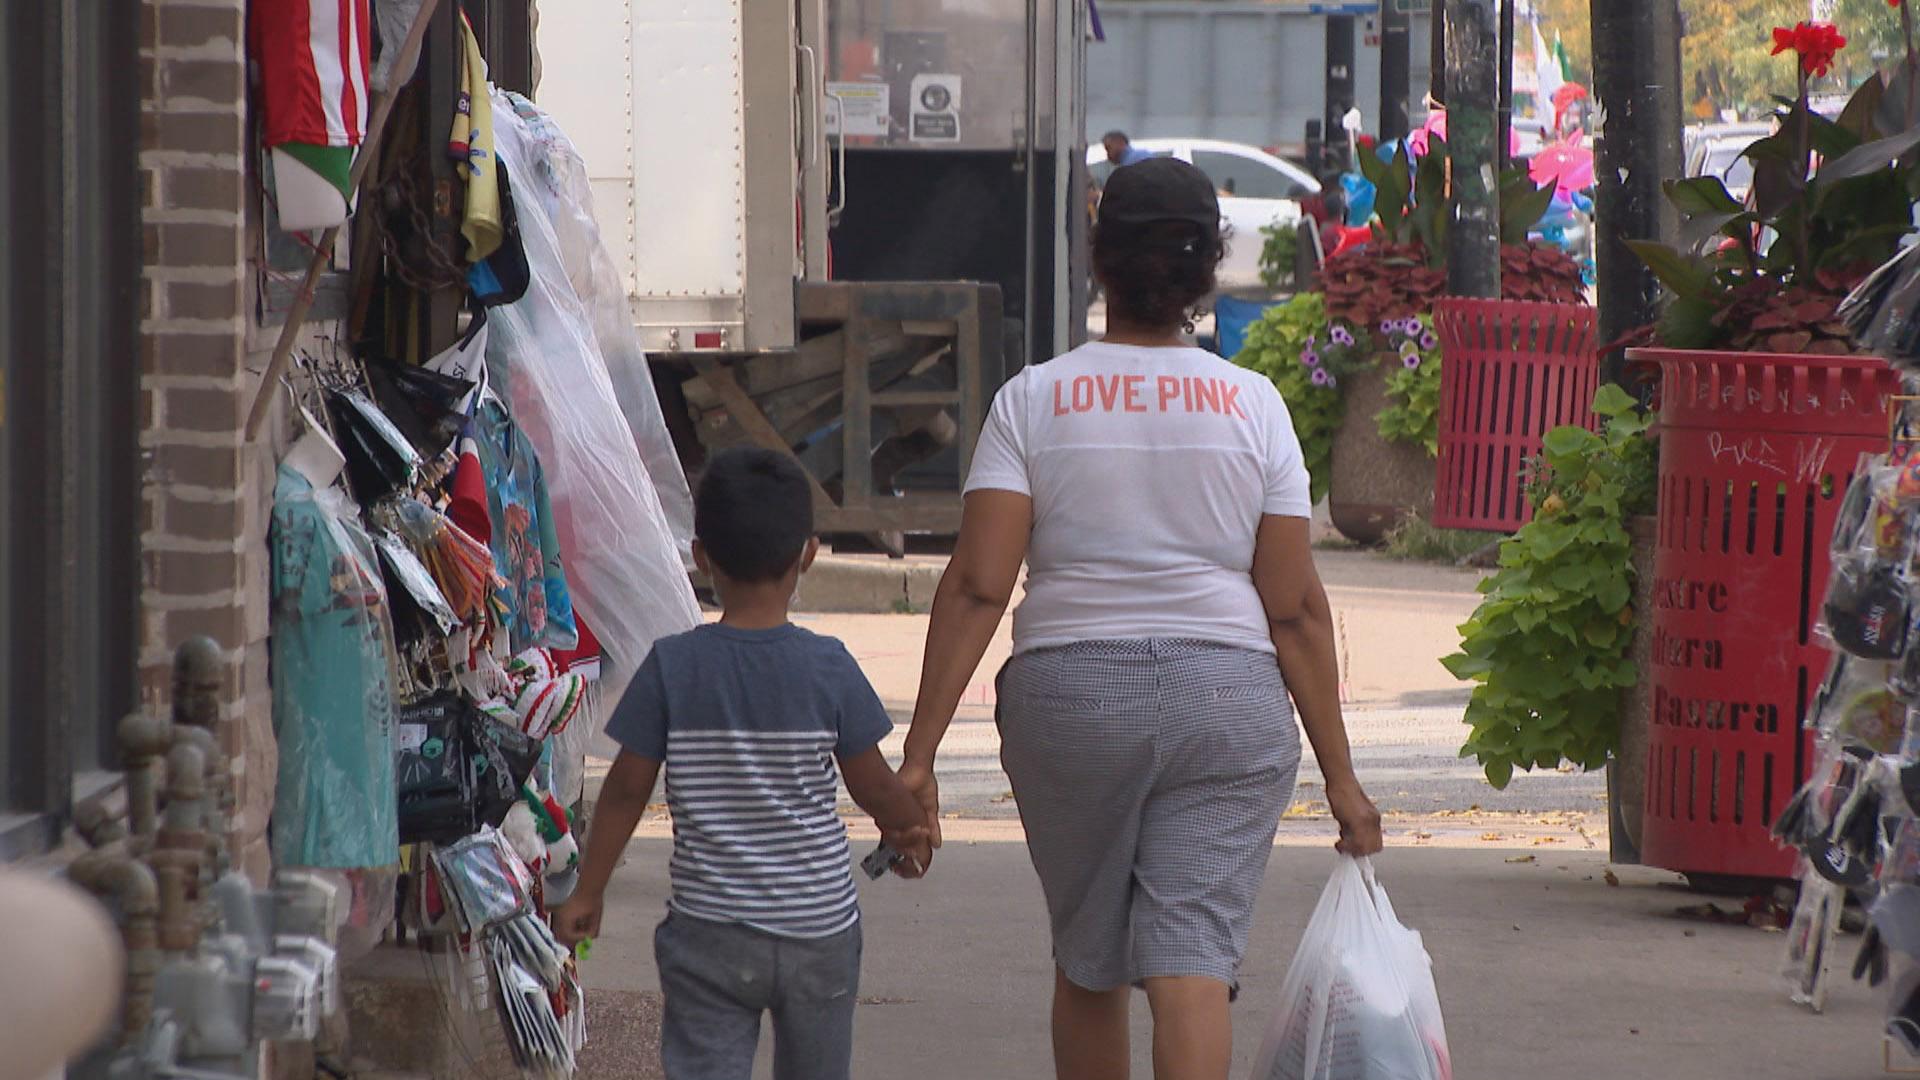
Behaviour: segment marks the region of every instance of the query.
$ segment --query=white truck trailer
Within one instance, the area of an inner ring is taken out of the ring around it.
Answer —
[[[670,426],[691,475],[712,449],[749,442],[795,453],[813,476],[821,531],[877,537],[897,551],[907,533],[951,534],[958,528],[958,488],[991,394],[1020,365],[1070,347],[1084,323],[1085,140],[1082,95],[1088,0],[568,0],[541,5],[537,41],[542,71],[536,94],[578,144],[592,174],[597,217],[623,274]]]

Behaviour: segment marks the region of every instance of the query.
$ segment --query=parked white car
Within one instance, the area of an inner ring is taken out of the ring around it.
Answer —
[[[1744,202],[1751,187],[1753,172],[1752,162],[1743,156],[1748,145],[1771,134],[1772,124],[1729,124],[1725,125],[1705,125],[1689,130],[1686,140],[1687,144],[1686,176],[1712,176],[1720,178],[1734,199]]]
[[[1220,193],[1221,208],[1227,234],[1228,251],[1218,277],[1222,290],[1259,287],[1259,256],[1265,241],[1260,231],[1271,223],[1295,227],[1301,218],[1301,201],[1320,193],[1321,184],[1302,167],[1249,145],[1201,139],[1138,139],[1132,145],[1155,156],[1172,156],[1195,165],[1211,179]],[[1104,148],[1096,144],[1088,149],[1088,163],[1095,181],[1102,184],[1114,168],[1107,160]]]

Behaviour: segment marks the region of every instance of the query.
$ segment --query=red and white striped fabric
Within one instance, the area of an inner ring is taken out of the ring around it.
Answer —
[[[335,148],[356,148],[364,137],[368,114],[370,51],[369,0],[250,0],[250,16],[254,58],[260,73],[265,114],[264,137],[269,148],[290,144]]]

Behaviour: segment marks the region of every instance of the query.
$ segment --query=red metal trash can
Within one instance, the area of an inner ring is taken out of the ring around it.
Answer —
[[[1567,424],[1593,425],[1591,404],[1599,383],[1595,309],[1584,306],[1515,301],[1444,298],[1435,305],[1434,319],[1443,349],[1433,523],[1439,527],[1514,532],[1531,519],[1532,509],[1525,499],[1523,469],[1528,459],[1539,454],[1545,432]]]
[[[1636,350],[1629,357],[1661,365],[1659,504],[1653,587],[1651,688],[1642,861],[1695,878],[1788,878],[1796,858],[1768,835],[1772,821],[1806,776],[1810,746],[1804,715],[1827,667],[1829,653],[1813,636],[1829,570],[1828,544],[1835,519],[1860,453],[1885,449],[1895,374],[1878,358]]]

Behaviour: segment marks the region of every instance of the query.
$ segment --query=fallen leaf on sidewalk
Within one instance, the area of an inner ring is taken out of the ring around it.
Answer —
[[[1411,835],[1414,840],[1419,841],[1431,840],[1433,836],[1432,833],[1424,831],[1414,831]]]
[[[1683,906],[1675,910],[1678,916],[1717,924],[1745,926],[1759,930],[1775,931],[1787,926],[1791,913],[1768,897],[1755,897],[1745,902],[1740,909],[1730,911],[1712,903]],[[1693,931],[1687,931],[1687,936],[1693,936]]]
[[[1480,840],[1487,842],[1498,842],[1506,839],[1502,834],[1495,832],[1481,833]]]
[[[1536,862],[1536,857],[1532,855],[1511,856],[1503,860],[1509,864],[1529,864]]]
[[[990,801],[993,804],[1003,804],[1014,801],[1015,797],[1013,792],[1009,791],[993,797]]]
[[[1547,836],[1534,838],[1533,843],[1536,846],[1540,846],[1562,842],[1557,837]]]
[[[1603,878],[1607,885],[1611,887],[1619,887],[1621,883],[1619,878],[1611,868],[1604,871]]]

